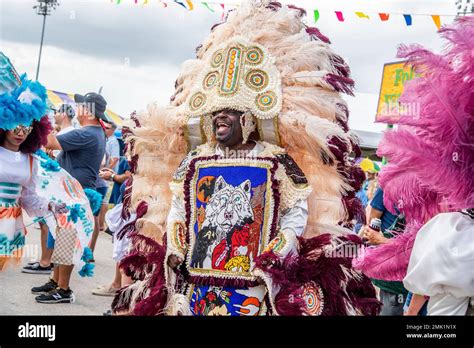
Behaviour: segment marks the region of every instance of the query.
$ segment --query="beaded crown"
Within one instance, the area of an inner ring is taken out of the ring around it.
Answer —
[[[229,40],[212,51],[206,53],[205,62],[205,67],[196,80],[193,90],[186,104],[186,117],[197,117],[227,108],[244,112],[250,111],[257,119],[272,119],[281,111],[282,101],[281,81],[280,74],[275,65],[275,60],[264,46],[252,42],[241,36]]]

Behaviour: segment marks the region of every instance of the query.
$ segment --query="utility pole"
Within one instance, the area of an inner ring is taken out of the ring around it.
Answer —
[[[38,80],[41,60],[42,53],[42,49],[44,38],[45,29],[46,21],[46,16],[50,15],[51,14],[51,10],[56,8],[59,4],[57,0],[37,0],[39,4],[34,6],[33,9],[35,9],[37,14],[43,16],[43,21],[41,39],[38,61],[36,73],[36,80]]]

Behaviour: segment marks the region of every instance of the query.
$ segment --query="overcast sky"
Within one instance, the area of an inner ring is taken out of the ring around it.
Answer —
[[[158,0],[148,0],[148,5],[135,5],[133,0],[121,0],[121,5],[116,5],[116,0],[59,0],[60,6],[47,18],[45,38],[39,80],[49,89],[72,93],[84,93],[97,90],[103,85],[102,92],[112,110],[126,117],[131,111],[144,108],[148,102],[157,101],[165,105],[173,91],[174,83],[182,62],[194,56],[194,50],[208,34],[211,26],[220,20],[222,11],[219,5],[209,5],[215,9],[214,14],[199,3],[192,12],[166,0],[168,7],[164,8]],[[452,15],[456,12],[454,0],[414,0],[378,1],[327,0],[313,1],[299,0],[281,2],[296,4],[308,10],[307,24],[313,24],[313,10],[316,6],[320,13],[320,18],[316,25],[332,42],[333,49],[344,57],[350,65],[356,84],[356,98],[348,98],[352,114],[350,123],[353,128],[372,131],[381,130],[385,126],[373,124],[383,65],[387,62],[395,61],[396,49],[400,43],[420,43],[432,49],[439,50],[442,45],[430,16],[413,16],[413,24],[410,28],[405,25],[403,13]],[[0,49],[9,56],[19,73],[26,72],[30,78],[35,78],[41,32],[42,18],[33,11],[35,0],[0,0]],[[392,12],[389,22],[380,22],[377,12]],[[353,11],[361,11],[369,14],[370,20],[357,18]],[[343,11],[346,22],[338,22],[333,11]],[[441,17],[442,25],[451,22],[454,16]],[[233,4],[239,1],[219,0],[219,3]]]

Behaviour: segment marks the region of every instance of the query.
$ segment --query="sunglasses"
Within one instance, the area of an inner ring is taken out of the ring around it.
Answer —
[[[18,125],[17,127],[13,129],[13,133],[18,136],[19,134],[20,136],[20,132],[24,132],[22,133],[27,136],[30,135],[33,129],[33,126],[26,126]]]

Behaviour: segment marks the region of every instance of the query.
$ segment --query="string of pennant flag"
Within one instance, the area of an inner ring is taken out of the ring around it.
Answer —
[[[427,16],[431,17],[433,22],[439,30],[441,26],[441,17],[454,17],[454,14],[422,14],[390,13],[357,12],[339,11],[321,11],[317,9],[313,9],[313,15],[314,23],[318,22],[322,14],[328,15],[329,13],[333,13],[338,22],[344,22],[350,16],[354,15],[359,18],[365,20],[372,20],[374,17],[383,22],[388,21],[395,16],[403,16],[406,26],[412,26],[413,22],[413,17],[420,16]],[[191,11],[195,9],[197,4],[199,4],[211,12],[221,11],[224,18],[225,9],[235,8],[240,5],[234,4],[227,4],[214,2],[194,0],[181,0],[183,1],[173,0],[168,1],[160,0],[133,0],[134,4],[143,6],[152,3],[157,3],[165,8],[172,4],[179,6],[187,10]],[[110,0],[117,5],[127,2],[131,2],[131,0]]]

